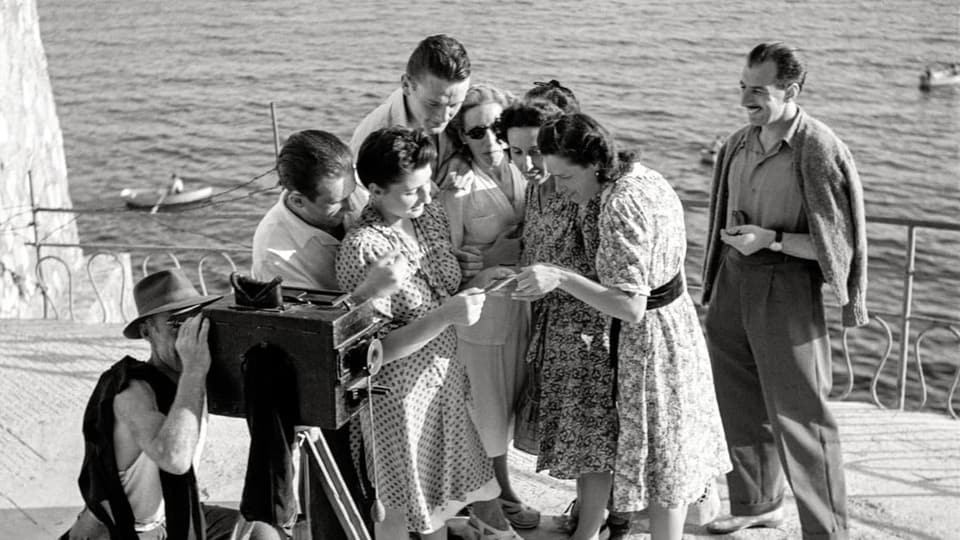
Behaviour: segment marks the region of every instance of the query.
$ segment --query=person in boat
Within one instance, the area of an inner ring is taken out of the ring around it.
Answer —
[[[710,150],[712,154],[716,154],[722,146],[725,138],[721,135],[717,135],[714,140]]]
[[[520,241],[517,228],[523,217],[526,179],[507,157],[504,145],[497,133],[497,123],[504,108],[510,105],[511,97],[501,89],[485,84],[476,84],[469,89],[462,106],[447,128],[460,150],[456,158],[464,162],[468,171],[464,176],[462,187],[443,190],[440,197],[450,221],[451,241],[455,249],[472,248],[483,257],[483,268],[499,266],[515,267],[519,263]],[[499,501],[511,525],[518,529],[536,528],[540,522],[540,512],[524,504],[511,485],[507,460],[507,450],[511,439],[515,408],[526,378],[525,354],[529,328],[529,303],[512,300],[507,294],[487,296],[480,320],[473,326],[458,328],[457,356],[465,364],[470,384],[470,413],[493,465],[501,490]],[[464,280],[472,277],[468,271],[463,271]]]
[[[86,407],[82,424],[86,448],[79,484],[85,507],[63,539],[141,538],[272,539],[285,538],[275,527],[263,522],[247,522],[237,510],[204,504],[199,501],[195,470],[201,456],[207,421],[205,379],[212,359],[206,342],[210,323],[197,311],[220,296],[201,296],[180,269],[170,269],[149,275],[136,284],[133,295],[139,315],[122,331],[125,338],[146,340],[150,346],[150,358],[145,362],[126,356],[101,375]]]
[[[703,304],[708,306],[705,327],[721,414],[734,468],[727,476],[731,513],[707,525],[709,531],[720,534],[755,526],[775,526],[782,521],[786,477],[796,498],[804,538],[848,538],[848,529],[844,473],[838,424],[828,408],[827,396],[830,389],[831,354],[821,289],[826,284],[841,305],[843,326],[866,325],[867,247],[862,187],[852,155],[846,145],[826,126],[798,106],[807,66],[796,49],[780,42],[760,43],[748,53],[741,75],[741,105],[746,109],[748,124],[730,135],[719,152],[711,190],[703,279]]]
[[[183,192],[185,187],[182,178],[178,175],[174,173],[171,177],[171,182],[168,188],[167,193],[169,195],[181,193]]]
[[[382,331],[383,363],[377,382],[392,389],[386,396],[373,396],[373,408],[383,421],[372,424],[366,415],[361,415],[368,470],[378,480],[379,494],[386,510],[386,520],[377,527],[377,538],[405,539],[408,531],[419,533],[424,540],[446,538],[446,520],[471,503],[471,522],[482,538],[522,540],[510,527],[497,500],[500,493],[491,462],[468,412],[467,374],[456,353],[456,328],[474,325],[481,315],[486,295],[479,289],[495,278],[512,274],[509,270],[487,268],[463,285],[460,267],[453,251],[447,214],[432,198],[431,166],[437,160],[430,134],[398,125],[372,132],[358,150],[357,173],[370,192],[372,200],[364,210],[359,223],[346,235],[337,257],[337,275],[342,287],[350,290],[364,279],[372,265],[385,254],[399,249],[412,268],[400,288],[390,296],[393,319]]]

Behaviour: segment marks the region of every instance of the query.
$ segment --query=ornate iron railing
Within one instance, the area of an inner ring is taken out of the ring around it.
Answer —
[[[900,311],[896,313],[871,309],[870,322],[877,324],[886,336],[886,345],[871,379],[870,390],[873,401],[879,408],[887,408],[878,395],[878,387],[884,367],[893,350],[894,339],[891,327],[887,319],[899,321],[898,392],[897,409],[905,409],[911,345],[911,327],[915,322],[928,325],[913,340],[912,347],[920,385],[920,409],[927,403],[927,388],[923,366],[922,344],[933,332],[943,332],[956,340],[960,352],[960,319],[923,316],[912,313],[918,228],[960,233],[960,224],[937,221],[882,217],[867,217],[868,223],[890,225],[906,228],[906,238]],[[105,318],[107,311],[101,293],[90,271],[90,265],[96,257],[108,256],[120,263],[118,252],[136,251],[149,253],[141,263],[142,274],[147,275],[150,258],[157,254],[166,254],[178,268],[182,265],[174,252],[204,253],[197,261],[197,272],[203,294],[207,294],[207,283],[203,265],[212,257],[222,257],[234,271],[238,269],[230,254],[249,254],[249,250],[214,246],[92,243],[44,243],[35,234],[35,240],[26,244],[35,247],[37,257],[36,272],[39,288],[44,294],[44,316],[48,316],[46,306],[50,304],[56,317],[59,318],[59,311],[52,303],[43,278],[42,267],[46,261],[57,260],[69,271],[68,265],[56,256],[42,256],[43,247],[78,248],[95,251],[86,264],[87,273]],[[841,333],[843,359],[848,376],[846,386],[838,399],[846,399],[854,389],[854,373],[849,344],[849,334],[857,329],[844,328]],[[956,361],[957,366],[948,393],[946,406],[949,413],[955,419],[960,418],[953,404],[960,381],[960,353]],[[84,209],[66,209],[35,207],[33,211],[35,227],[38,214],[61,212],[77,214],[84,213]],[[707,202],[702,200],[688,200],[683,203],[687,210],[701,211],[707,207]],[[73,319],[73,275],[68,280],[68,311]],[[218,218],[256,218],[250,214],[230,214],[218,213]],[[125,283],[121,283],[121,315],[126,319],[122,305]],[[695,282],[690,288],[700,288]]]

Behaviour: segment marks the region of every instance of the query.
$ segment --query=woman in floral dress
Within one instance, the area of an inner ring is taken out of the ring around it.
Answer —
[[[600,196],[599,245],[596,255],[597,279],[575,267],[554,264],[536,264],[524,269],[519,279],[517,294],[538,294],[559,289],[622,321],[618,351],[617,400],[620,426],[613,485],[614,510],[625,512],[649,508],[652,538],[681,538],[687,505],[699,498],[710,480],[730,469],[705,342],[693,302],[686,292],[683,271],[686,243],[682,206],[674,191],[658,173],[617,152],[611,135],[588,115],[567,115],[540,129],[538,141],[548,167],[564,194],[587,208]]]
[[[378,526],[378,538],[406,538],[406,531],[420,532],[422,538],[446,538],[445,522],[467,504],[484,501],[497,512],[496,518],[485,518],[506,530],[494,537],[518,539],[506,523],[496,501],[499,490],[491,465],[467,411],[468,384],[463,364],[456,360],[456,335],[453,325],[468,326],[478,321],[485,297],[478,288],[457,293],[462,277],[451,247],[448,221],[441,207],[431,204],[431,167],[436,152],[427,135],[400,126],[376,131],[367,138],[358,153],[357,172],[370,191],[370,201],[357,224],[342,241],[337,260],[337,276],[343,290],[352,290],[364,279],[368,266],[392,251],[405,258],[412,271],[389,300],[393,319],[381,333],[385,362],[375,381],[391,390],[386,395],[373,397],[375,424],[361,414],[367,469],[377,481],[379,495],[387,511],[387,522]],[[489,273],[478,275],[471,284],[491,279]]]
[[[603,523],[616,451],[617,419],[612,393],[614,381],[607,338],[607,317],[566,292],[557,290],[550,292],[532,303],[532,331],[527,358],[540,378],[539,443],[537,470],[548,470],[552,477],[577,480],[580,519],[574,538],[592,538]],[[594,261],[598,245],[597,222],[599,199],[582,207],[560,194],[543,164],[536,143],[541,123],[562,114],[560,109],[547,102],[528,101],[512,105],[502,112],[500,124],[501,135],[508,142],[512,158],[528,179],[523,234],[522,265],[543,262],[565,267],[587,276],[596,276]]]

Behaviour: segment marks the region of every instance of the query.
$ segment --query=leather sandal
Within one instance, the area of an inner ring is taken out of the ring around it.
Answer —
[[[499,497],[498,501],[506,518],[515,529],[532,529],[539,526],[541,517],[541,513],[537,510],[523,503],[510,501],[500,498]]]
[[[503,530],[495,528],[476,517],[476,515],[471,515],[467,523],[467,527],[475,534],[475,540],[525,540],[508,524],[507,529]]]
[[[554,517],[555,523],[559,530],[569,535],[573,534],[577,530],[579,515],[579,508],[577,504],[577,499],[573,499],[568,505],[562,514]]]

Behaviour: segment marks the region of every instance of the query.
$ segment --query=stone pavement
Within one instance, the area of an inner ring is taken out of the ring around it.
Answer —
[[[100,372],[127,353],[145,359],[146,343],[120,338],[121,325],[85,325],[60,321],[0,320],[0,540],[56,538],[72,521],[82,502],[75,481],[83,455],[81,424],[83,408]],[[906,538],[928,540],[960,537],[960,423],[941,413],[886,411],[864,403],[838,402],[833,406],[842,426],[852,539]],[[199,474],[202,495],[209,501],[235,505],[240,496],[248,442],[245,424],[241,419],[211,417],[208,441]],[[553,526],[553,516],[559,515],[574,496],[573,484],[534,472],[534,457],[512,451],[510,460],[515,486],[530,504],[543,510],[544,518],[540,529],[522,533],[527,540],[548,540],[564,538]],[[727,538],[760,539],[800,537],[793,498],[788,499],[788,522],[779,529],[741,531]],[[708,538],[702,528],[689,526],[686,537]],[[647,537],[638,531],[628,537],[632,540]]]

